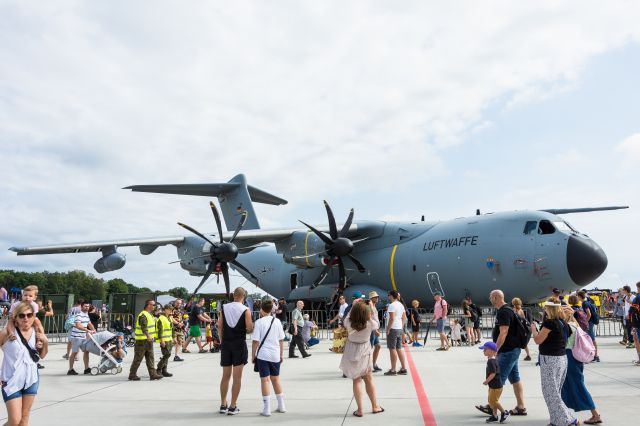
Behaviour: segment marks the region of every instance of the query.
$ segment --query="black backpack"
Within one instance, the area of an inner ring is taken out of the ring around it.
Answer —
[[[632,304],[630,307],[628,315],[628,320],[632,327],[636,328],[640,328],[640,305],[636,304]]]
[[[525,318],[520,316],[510,307],[508,307],[512,313],[515,318],[515,322],[516,338],[518,343],[518,347],[524,349],[528,344],[532,334],[531,331],[531,325],[529,321]]]

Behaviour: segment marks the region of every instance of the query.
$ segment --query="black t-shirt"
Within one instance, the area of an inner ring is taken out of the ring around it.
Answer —
[[[566,348],[565,323],[560,320],[555,320],[547,319],[542,323],[542,327],[551,330],[544,342],[539,345],[539,352],[541,355],[552,356],[566,356],[565,346]],[[569,328],[567,335],[570,335],[571,331]]]
[[[519,347],[519,343],[517,337],[517,331],[516,329],[517,325],[514,311],[506,304],[497,310],[495,325],[492,334],[492,340],[496,343],[500,332],[500,326],[509,326],[508,333],[503,344],[497,353],[505,353]]]
[[[191,326],[195,326],[200,324],[200,320],[198,316],[203,314],[204,310],[204,309],[196,304],[192,308],[189,315],[189,325]]]
[[[408,308],[407,312],[408,316],[408,326],[413,327],[419,327],[420,323],[420,319],[418,310],[416,308],[410,307],[412,308]],[[413,321],[415,321],[415,326],[413,325]]]
[[[281,312],[276,314],[276,318],[280,320],[283,323],[287,321],[287,308],[285,303],[282,303],[278,305],[278,310]]]
[[[486,378],[488,378],[491,373],[496,373],[495,377],[488,383],[489,389],[499,389],[503,387],[503,385],[501,381],[499,364],[495,358],[487,360],[486,373]]]
[[[98,328],[98,323],[100,318],[99,314],[95,313],[88,313],[89,318],[95,330],[99,329]]]

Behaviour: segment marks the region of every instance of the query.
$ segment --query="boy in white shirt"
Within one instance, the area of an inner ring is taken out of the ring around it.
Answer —
[[[270,403],[270,393],[269,382],[272,385],[277,398],[278,406],[277,411],[281,413],[286,412],[284,401],[284,396],[279,376],[280,372],[280,367],[283,359],[284,341],[284,333],[282,325],[278,319],[270,314],[274,303],[269,300],[265,300],[261,306],[261,318],[254,323],[254,328],[252,336],[252,360],[256,365],[253,369],[259,372],[261,381],[261,388],[264,406],[261,415],[266,416],[271,416]]]

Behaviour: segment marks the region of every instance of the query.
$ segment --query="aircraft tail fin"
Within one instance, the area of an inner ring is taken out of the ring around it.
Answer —
[[[130,189],[135,192],[143,192],[203,196],[209,197],[214,196],[218,198],[226,226],[228,231],[233,231],[239,222],[243,211],[249,213],[243,229],[247,230],[260,228],[258,220],[252,202],[275,205],[283,205],[288,203],[283,199],[252,186],[247,185],[246,178],[243,174],[239,174],[226,183],[196,184],[172,184],[150,185],[132,185],[122,189]]]
[[[579,213],[599,211],[615,210],[622,209],[626,209],[630,207],[626,206],[608,206],[606,207],[580,208],[560,209],[545,209],[540,211],[547,212],[553,214],[560,214]]]

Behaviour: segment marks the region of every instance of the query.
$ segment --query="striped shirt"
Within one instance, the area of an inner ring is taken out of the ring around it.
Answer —
[[[87,312],[81,312],[75,316],[74,323],[80,322],[83,327],[87,328],[90,321],[89,316]],[[70,331],[70,337],[75,338],[86,339],[86,331],[79,330],[74,326]]]

